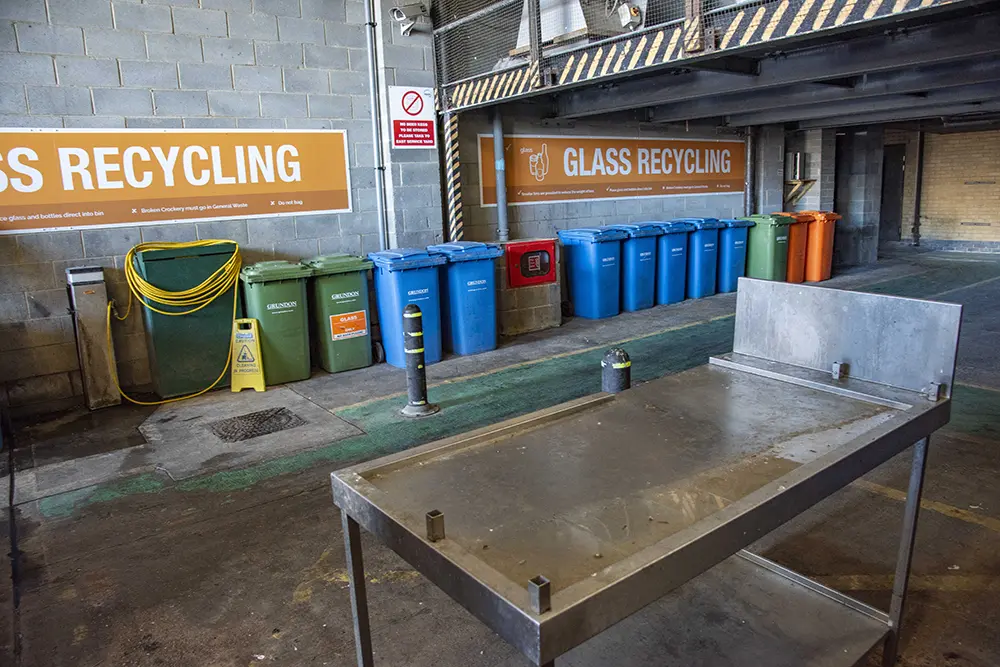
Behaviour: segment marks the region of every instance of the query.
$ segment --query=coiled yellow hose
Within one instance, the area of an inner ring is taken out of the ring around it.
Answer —
[[[193,394],[155,401],[139,401],[129,396],[121,389],[117,372],[113,359],[113,345],[111,333],[112,312],[118,321],[125,321],[131,313],[133,298],[137,299],[145,308],[165,316],[183,316],[197,312],[231,290],[233,294],[233,309],[232,320],[237,318],[238,289],[241,260],[239,245],[231,240],[201,240],[181,243],[158,242],[142,243],[130,249],[126,256],[124,269],[129,291],[129,301],[124,315],[118,316],[113,299],[109,300],[106,317],[109,363],[112,376],[121,396],[132,403],[139,405],[158,405],[180,401],[199,396],[213,389],[224,378],[232,358],[232,339],[225,365],[216,380],[209,386]],[[141,277],[136,269],[134,260],[136,253],[148,250],[168,250],[211,246],[223,244],[234,246],[234,252],[227,262],[196,287],[178,292],[166,291],[151,284]],[[176,310],[163,310],[169,307]]]

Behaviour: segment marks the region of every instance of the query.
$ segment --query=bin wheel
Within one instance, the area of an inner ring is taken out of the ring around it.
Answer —
[[[376,363],[381,363],[385,362],[385,351],[382,343],[378,341],[374,341],[372,346],[373,356],[373,361]]]

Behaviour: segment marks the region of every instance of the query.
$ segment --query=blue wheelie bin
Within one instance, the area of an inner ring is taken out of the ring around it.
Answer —
[[[688,240],[688,268],[686,293],[688,298],[699,298],[714,295],[716,291],[717,265],[719,238],[719,229],[723,226],[716,218],[686,218],[681,221],[691,223],[696,228],[690,234]]]
[[[402,320],[404,307],[412,302],[421,308],[422,316],[425,363],[429,364],[441,361],[442,351],[441,320],[438,267],[447,261],[443,255],[431,255],[423,249],[401,248],[370,253],[368,257],[375,265],[373,270],[377,301],[378,314],[386,360],[391,365],[401,368],[406,366],[403,338]]]
[[[623,311],[630,312],[652,307],[655,302],[655,288],[657,237],[663,233],[661,227],[655,223],[636,223],[634,224],[614,224],[602,228],[621,230],[629,236],[622,242],[622,253],[621,306]]]
[[[495,259],[503,255],[503,250],[499,245],[474,242],[459,241],[428,246],[427,250],[432,255],[443,255],[449,262],[439,267],[441,295],[443,336],[445,348],[459,355],[475,354],[495,349],[497,345],[496,308]]]
[[[749,228],[755,224],[753,221],[744,219],[728,219],[719,221],[725,226],[719,232],[718,268],[718,292],[723,293],[733,292],[737,290],[738,278],[745,275],[746,265],[747,241]]]
[[[628,235],[620,230],[605,228],[580,228],[558,232],[566,262],[570,293],[575,315],[589,319],[600,319],[619,314],[621,273],[620,269],[621,241]]]
[[[685,299],[688,234],[695,229],[693,224],[681,221],[658,223],[663,233],[658,239],[656,285],[656,304],[663,305],[681,302]]]

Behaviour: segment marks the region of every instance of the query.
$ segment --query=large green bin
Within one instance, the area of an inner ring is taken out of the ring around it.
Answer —
[[[372,365],[371,333],[367,273],[373,266],[372,262],[347,254],[331,254],[312,258],[303,262],[312,269],[313,276],[310,286],[310,303],[312,314],[313,340],[317,358],[321,367],[329,372],[338,372],[366,367]]]
[[[165,316],[142,307],[145,326],[147,347],[154,391],[164,399],[198,392],[212,384],[227,367],[232,327],[235,290],[231,290],[196,312],[182,316]],[[237,247],[233,244],[142,251],[135,254],[136,267],[140,276],[150,284],[167,291],[182,291],[195,288],[229,260]],[[156,305],[160,310],[181,312],[187,309]],[[230,377],[227,372],[217,386],[228,386]]]
[[[746,277],[776,281],[785,281],[788,257],[789,225],[796,223],[796,219],[780,215],[752,215],[743,219],[751,220],[756,224],[749,229],[747,248],[747,258]]]
[[[311,270],[302,264],[280,260],[260,262],[243,268],[241,274],[248,318],[257,319],[265,383],[272,385],[308,379],[310,375],[308,308],[306,280],[311,274]]]

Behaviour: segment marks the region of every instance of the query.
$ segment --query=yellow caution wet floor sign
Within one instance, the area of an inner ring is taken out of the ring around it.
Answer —
[[[265,381],[263,372],[258,331],[258,323],[255,318],[235,319],[233,329],[233,351],[231,388],[233,392],[239,392],[246,388],[251,388],[259,392],[265,391]]]

